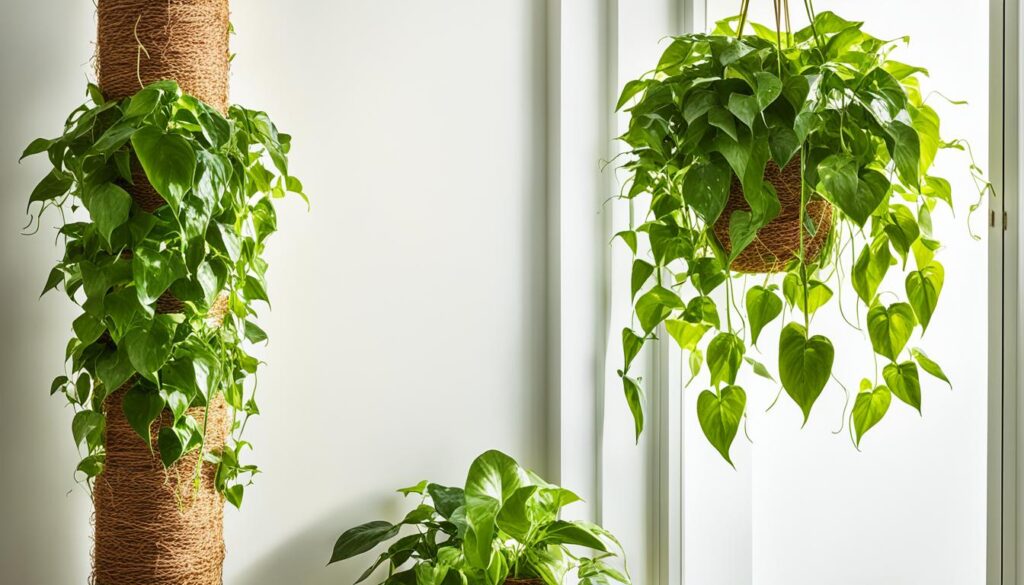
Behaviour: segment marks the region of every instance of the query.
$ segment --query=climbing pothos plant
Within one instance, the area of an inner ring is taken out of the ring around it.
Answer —
[[[43,293],[60,288],[81,308],[66,349],[66,373],[53,380],[50,392],[63,395],[76,411],[71,427],[75,443],[85,453],[76,470],[88,483],[104,470],[106,411],[118,407],[141,440],[150,445],[152,424],[159,422],[156,445],[163,465],[169,467],[187,453],[199,450],[200,460],[217,466],[216,486],[233,505],[240,506],[245,486],[258,467],[241,463],[241,452],[250,445],[240,437],[248,417],[258,414],[255,379],[259,361],[245,350],[244,342],[261,343],[268,337],[255,322],[255,301],[268,302],[264,277],[268,266],[262,257],[266,238],[277,229],[274,201],[290,191],[303,196],[301,183],[288,173],[289,136],[278,131],[265,113],[232,106],[227,116],[182,92],[174,82],[164,81],[147,86],[128,99],[107,101],[97,86],[88,86],[89,102],[72,111],[59,138],[34,140],[22,157],[45,153],[53,167],[31,194],[28,202],[36,221],[51,208],[60,214],[59,238],[65,254],[49,274]],[[223,448],[209,449],[205,442],[209,405],[221,395],[234,414],[230,438]],[[166,204],[146,209],[127,192],[139,177],[138,168]]]
[[[757,344],[778,344],[778,377],[783,389],[801,410],[805,423],[832,375],[837,349],[825,332],[812,326],[815,313],[831,306],[835,288],[849,285],[866,311],[866,332],[877,359],[864,365],[864,379],[848,416],[855,443],[886,414],[893,396],[913,409],[921,410],[921,370],[949,384],[940,366],[910,342],[916,331],[924,334],[934,318],[946,275],[936,255],[941,246],[930,219],[938,206],[954,207],[950,183],[930,171],[940,149],[970,150],[965,142],[940,138],[940,118],[921,91],[920,80],[928,71],[889,58],[892,50],[907,39],[881,40],[862,31],[862,23],[848,21],[828,11],[817,15],[806,1],[810,26],[792,33],[784,2],[776,2],[776,28],[751,24],[752,34],[745,34],[747,5],[744,1],[740,16],[719,22],[713,33],[674,37],[654,70],[625,86],[617,107],[630,113],[625,168],[629,178],[621,195],[634,211],[643,201],[644,221],[617,235],[632,250],[631,285],[634,322],[622,331],[624,363],[620,372],[638,438],[643,428],[642,382],[629,373],[642,347],[655,337],[660,327],[687,353],[692,376],[706,369],[711,383],[697,398],[697,416],[707,438],[730,464],[730,448],[746,412],[746,392],[735,383],[742,368],[772,379],[771,371],[750,353]],[[748,275],[737,259],[755,249],[771,256],[762,275]],[[885,276],[896,269],[905,273],[900,293],[879,290]],[[982,196],[992,190],[970,156],[970,172]],[[769,339],[767,325],[781,319],[781,330]],[[742,276],[754,282],[741,294],[736,285]],[[790,174],[791,197],[781,196]],[[791,246],[776,246],[789,236]]]

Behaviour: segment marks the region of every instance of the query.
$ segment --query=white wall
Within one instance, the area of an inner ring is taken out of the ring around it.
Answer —
[[[801,431],[799,410],[784,396],[770,414],[763,412],[777,393],[777,386],[754,377],[747,378],[752,445],[740,435],[734,447],[740,454],[739,473],[733,473],[705,443],[692,411],[687,420],[687,573],[697,585],[730,585],[737,582],[728,576],[739,567],[749,570],[756,585],[842,585],[862,583],[958,585],[984,582],[986,495],[987,315],[987,243],[972,241],[966,229],[967,206],[977,198],[961,155],[940,154],[934,173],[952,180],[957,206],[955,219],[945,209],[935,214],[935,230],[946,246],[938,258],[946,267],[945,286],[935,319],[924,338],[911,341],[941,363],[955,384],[954,391],[923,374],[923,418],[895,399],[885,420],[867,434],[858,453],[852,446],[847,429],[837,436],[845,399],[842,389],[832,382],[816,405],[806,428]],[[866,20],[865,30],[883,39],[911,35],[911,44],[893,57],[931,69],[927,87],[970,102],[968,107],[949,106],[936,97],[931,98],[942,117],[944,138],[969,138],[981,166],[988,166],[988,4],[940,0],[929,2],[925,18],[920,2],[909,0],[863,0],[857,3],[820,0],[814,3],[819,11],[832,10],[849,19]],[[813,330],[831,335],[838,346],[836,374],[855,393],[860,377],[873,372],[869,340],[843,322],[832,302],[812,324]],[[708,22],[733,14],[733,3],[710,1]],[[772,21],[769,3],[751,3],[752,18],[764,23]],[[902,277],[892,272],[883,287],[905,296]],[[975,232],[987,235],[985,209],[974,217]],[[806,22],[800,4],[793,3],[794,24]],[[705,540],[702,534],[731,533],[731,539]],[[749,504],[749,515],[738,519],[731,512]],[[734,494],[737,481],[746,482],[745,494]],[[767,353],[764,362],[777,364],[777,355]],[[846,284],[844,301],[849,308],[852,299]],[[733,498],[715,498],[724,488]],[[778,335],[777,323],[766,334]]]
[[[324,568],[335,537],[346,527],[379,517],[395,519],[402,504],[393,489],[426,478],[459,484],[472,457],[488,448],[502,448],[543,473],[546,466],[545,338],[546,196],[546,14],[543,0],[412,2],[397,0],[308,0],[304,2],[236,1],[232,100],[267,110],[283,130],[294,134],[293,167],[314,202],[310,214],[297,199],[281,205],[280,229],[269,247],[272,310],[261,319],[271,338],[260,383],[262,414],[248,431],[264,473],[247,493],[243,511],[228,510],[226,582],[236,585],[344,583],[354,581],[362,566]],[[61,357],[74,310],[57,295],[36,301],[49,267],[59,254],[46,230],[39,237],[19,237],[27,195],[44,170],[41,160],[16,165],[22,147],[37,136],[54,134],[84,94],[95,29],[91,2],[11,0],[1,21],[0,178],[6,193],[0,201],[0,367],[5,379],[0,397],[2,543],[0,581],[28,585],[86,582],[90,554],[89,499],[71,477],[76,458],[69,430],[71,412],[46,395],[50,378],[61,371]]]

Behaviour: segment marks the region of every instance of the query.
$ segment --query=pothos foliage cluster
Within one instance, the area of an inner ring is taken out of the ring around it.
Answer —
[[[560,585],[568,574],[575,571],[581,585],[631,584],[625,565],[621,571],[607,562],[622,553],[622,546],[610,533],[598,526],[578,520],[564,520],[559,517],[562,508],[581,499],[578,495],[549,483],[536,473],[523,468],[514,459],[499,451],[488,451],[475,459],[469,469],[464,488],[452,488],[425,482],[397,491],[407,496],[418,496],[421,503],[396,525],[380,519],[345,531],[335,545],[330,562],[337,562],[369,551],[381,544],[397,537],[405,526],[416,531],[398,538],[355,583],[369,579],[378,568],[387,563],[388,575],[381,585],[502,585],[507,580],[539,580],[548,585]],[[574,555],[568,546],[580,546],[597,552],[591,557]]]
[[[360,584],[386,563],[388,570],[382,585],[502,585],[507,580],[540,581],[547,585],[561,585],[569,573],[575,572],[580,585],[631,584],[624,565],[621,570],[610,562],[623,553],[621,545],[608,531],[591,523],[559,519],[561,509],[581,499],[572,491],[549,483],[520,465],[506,454],[492,450],[480,455],[470,466],[464,487],[449,487],[425,481],[397,491],[405,495],[419,497],[419,504],[400,522],[374,521],[349,529],[338,538],[329,563],[342,561],[367,552],[388,541],[397,538],[355,582]],[[569,546],[576,546],[593,550],[596,554],[591,557],[576,556]],[[413,529],[408,534],[398,537],[405,527]]]
[[[726,460],[746,410],[746,393],[735,381],[743,367],[771,379],[770,371],[750,354],[772,321],[782,317],[777,371],[784,391],[800,407],[805,421],[832,375],[835,349],[829,337],[811,330],[812,316],[834,298],[832,284],[843,286],[845,272],[860,303],[866,307],[866,328],[874,352],[887,363],[864,378],[850,414],[855,443],[887,413],[892,395],[916,410],[921,409],[920,369],[949,383],[940,366],[908,343],[917,328],[923,334],[933,319],[944,281],[944,267],[935,259],[940,243],[933,234],[931,216],[938,204],[953,205],[950,182],[929,172],[939,149],[970,150],[963,141],[942,141],[939,117],[920,92],[920,78],[927,71],[889,58],[897,42],[878,39],[862,31],[862,23],[847,21],[827,11],[816,16],[808,5],[811,25],[794,33],[753,24],[754,34],[742,35],[744,15],[720,22],[713,34],[693,34],[674,38],[654,71],[626,84],[617,108],[631,104],[629,129],[621,138],[629,147],[625,168],[631,176],[622,198],[650,197],[645,221],[618,235],[633,251],[631,281],[636,329],[621,332],[625,361],[620,373],[638,437],[643,427],[642,388],[629,371],[636,357],[660,325],[688,355],[693,377],[706,367],[712,387],[699,395],[696,412],[705,435]],[[766,275],[737,299],[731,262],[780,211],[779,195],[763,175],[770,160],[781,169],[792,163],[801,165],[800,248],[778,280]],[[880,293],[879,287],[892,267],[905,271],[904,296]],[[814,225],[807,206],[822,199],[833,206],[831,225]],[[733,180],[740,184],[748,208],[723,216]],[[805,254],[805,243],[821,229],[831,230],[823,249],[816,259]],[[727,221],[731,247],[724,246],[712,228]],[[992,191],[972,159],[971,172],[982,193]],[[711,293],[724,285],[725,306],[719,307]]]
[[[264,276],[268,266],[262,257],[266,238],[277,229],[274,201],[289,191],[302,195],[302,184],[288,173],[289,136],[278,131],[265,113],[232,106],[227,117],[182,91],[172,81],[153,83],[127,99],[106,101],[98,87],[89,85],[90,101],[71,112],[60,138],[34,140],[22,156],[46,153],[53,168],[31,193],[29,205],[38,204],[38,217],[52,207],[60,212],[59,238],[66,251],[48,277],[43,293],[59,287],[82,309],[66,349],[67,373],[54,379],[50,394],[61,393],[76,410],[72,425],[74,441],[86,454],[76,469],[89,482],[103,471],[105,444],[105,402],[118,389],[127,388],[117,405],[143,441],[150,445],[151,427],[166,410],[170,417],[160,423],[156,444],[163,464],[168,467],[192,450],[200,450],[202,461],[217,465],[216,486],[233,505],[241,505],[245,480],[257,472],[257,467],[240,463],[241,450],[250,445],[239,437],[249,416],[258,414],[255,383],[246,388],[246,379],[255,377],[259,362],[243,348],[243,340],[258,344],[268,337],[254,321],[254,301],[268,301]],[[212,401],[222,394],[235,415],[228,445],[216,451],[206,448],[206,414]],[[149,214],[124,189],[132,184],[132,167],[137,164],[166,203]],[[174,297],[181,307],[168,315],[157,310],[158,300]],[[210,312],[226,303],[222,325]],[[74,221],[81,206],[87,211],[88,220]]]

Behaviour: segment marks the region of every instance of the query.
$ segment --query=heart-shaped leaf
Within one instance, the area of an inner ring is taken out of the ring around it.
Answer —
[[[762,329],[782,313],[782,301],[772,287],[755,286],[746,292],[746,315],[751,321],[751,342],[756,346]]]
[[[709,390],[705,390],[699,395],[697,403],[697,414],[700,425],[705,435],[712,444],[729,464],[734,466],[730,456],[730,447],[737,433],[744,412],[746,401],[746,395],[744,390],[738,386],[731,385],[724,388],[718,394]]]
[[[834,357],[834,349],[830,340],[824,336],[816,335],[808,339],[806,329],[798,323],[790,323],[782,329],[779,347],[779,373],[781,382],[788,395],[797,403],[804,415],[804,423],[808,420],[811,409],[823,390],[831,374]]]
[[[701,323],[692,323],[682,320],[665,320],[666,330],[669,334],[677,343],[681,349],[691,351],[696,348],[698,344],[705,334],[709,329],[708,325]]]
[[[891,402],[891,395],[889,389],[884,386],[879,386],[873,390],[862,391],[856,398],[852,412],[852,416],[856,439],[856,444],[859,445],[864,434],[881,420],[887,412]]]
[[[159,417],[165,406],[165,400],[155,388],[147,387],[142,384],[136,383],[125,393],[122,402],[123,411],[129,424],[149,446],[151,439],[150,432],[151,424]]]
[[[176,213],[180,207],[185,195],[192,188],[196,165],[196,155],[188,140],[178,134],[167,134],[151,126],[147,126],[131,135],[131,143],[148,179],[155,189],[171,206],[172,211]]]
[[[720,157],[715,157],[708,160],[695,164],[686,173],[683,185],[683,192],[685,203],[693,209],[709,224],[714,223],[718,218],[725,207],[729,194],[732,172],[726,161]]]
[[[908,303],[895,303],[887,307],[879,304],[872,307],[869,311],[867,319],[868,331],[874,350],[879,354],[895,362],[911,336],[916,322],[913,310]]]
[[[891,392],[904,402],[921,412],[921,389],[917,365],[910,361],[899,364],[888,364],[883,369],[883,376]]]
[[[855,291],[864,303],[870,305],[892,262],[892,256],[890,251],[888,238],[881,234],[870,244],[865,246],[855,262],[852,273],[852,283]]]
[[[909,301],[922,327],[922,331],[926,330],[937,305],[944,281],[944,270],[941,264],[933,262],[920,270],[912,272],[906,278],[906,290]]]
[[[670,315],[673,310],[684,308],[684,304],[678,296],[670,290],[660,286],[656,286],[639,298],[636,304],[636,313],[645,333],[649,333]]]
[[[711,384],[715,386],[724,383],[730,385],[734,384],[745,353],[745,347],[742,339],[731,333],[722,332],[715,336],[709,344],[707,350],[707,359],[711,377]]]

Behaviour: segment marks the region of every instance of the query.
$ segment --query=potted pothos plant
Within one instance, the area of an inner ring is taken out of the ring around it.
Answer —
[[[241,463],[241,452],[249,444],[240,437],[248,417],[258,413],[254,387],[245,382],[256,374],[259,360],[247,352],[242,341],[262,342],[268,337],[255,322],[255,302],[268,302],[265,280],[267,264],[262,255],[266,240],[278,227],[274,201],[291,191],[302,196],[302,184],[288,172],[289,135],[280,133],[265,113],[232,106],[226,115],[182,91],[172,80],[150,84],[129,98],[108,101],[96,85],[88,85],[89,101],[71,112],[60,137],[32,141],[22,157],[45,153],[53,167],[28,197],[37,221],[49,209],[60,213],[59,238],[64,244],[64,255],[50,273],[42,293],[61,288],[81,309],[67,347],[67,372],[54,379],[50,391],[64,396],[76,412],[72,422],[74,441],[85,453],[76,470],[88,483],[104,470],[106,401],[113,400],[144,443],[151,442],[151,427],[158,425],[156,447],[166,468],[196,449],[207,462],[217,466],[215,486],[235,507],[242,503],[245,480],[259,470],[254,465]],[[230,440],[221,448],[207,449],[205,411],[221,395],[235,414]],[[148,199],[133,198],[125,189],[147,183],[155,190]]]
[[[784,3],[776,2],[776,27],[747,24],[747,0],[739,16],[719,22],[712,34],[690,34],[673,38],[654,70],[625,85],[618,103],[631,117],[625,134],[628,180],[621,196],[645,213],[643,221],[616,235],[632,250],[631,285],[634,323],[622,330],[623,365],[619,372],[638,438],[643,428],[642,386],[629,372],[642,348],[663,331],[688,353],[692,376],[706,370],[711,384],[697,399],[698,420],[709,441],[730,464],[730,448],[746,411],[746,392],[735,383],[741,368],[774,379],[750,350],[759,344],[778,343],[778,380],[806,419],[833,374],[836,349],[825,331],[813,328],[813,315],[833,302],[834,287],[849,286],[866,311],[865,331],[882,368],[864,363],[864,379],[849,416],[855,443],[886,414],[893,396],[915,409],[921,410],[921,370],[948,383],[942,368],[919,348],[908,345],[915,332],[925,333],[935,315],[945,278],[931,218],[938,206],[953,206],[950,182],[931,173],[932,163],[941,148],[971,152],[965,141],[940,138],[940,118],[921,91],[920,80],[928,71],[890,58],[897,41],[880,40],[863,31],[861,25],[828,12],[815,13],[811,1],[805,2],[810,25],[793,33]],[[904,272],[902,291],[879,294],[884,277],[896,269]],[[981,195],[972,212],[991,188],[972,159],[969,167]],[[766,326],[781,318],[781,332],[768,334]]]
[[[418,505],[399,522],[373,521],[347,530],[337,539],[329,564],[345,560],[370,551],[385,542],[393,540],[355,583],[369,579],[380,566],[387,565],[387,574],[381,585],[561,585],[569,574],[573,572],[581,585],[630,584],[621,546],[611,533],[592,523],[560,519],[560,510],[581,499],[572,491],[547,482],[502,452],[491,450],[479,456],[470,467],[464,487],[449,487],[425,481],[397,491],[418,499]],[[574,548],[590,549],[593,555],[581,556]]]

